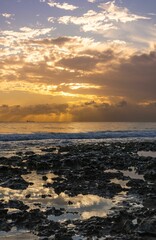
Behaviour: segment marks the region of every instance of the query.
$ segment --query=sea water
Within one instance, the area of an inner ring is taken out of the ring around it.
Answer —
[[[126,137],[124,138],[133,137],[156,137],[156,122],[148,122],[144,123],[132,122],[134,123],[126,122],[86,122],[58,123],[33,123],[27,122],[29,123],[0,123],[0,141],[18,140],[22,140],[55,139],[67,138],[78,139],[84,138],[82,139],[89,139],[96,138],[94,139],[107,138],[117,138],[115,137],[121,138]]]
[[[132,122],[86,122],[58,123],[33,123],[27,122],[25,123],[0,123],[0,156],[8,155],[14,152],[22,150],[29,151],[34,151],[37,153],[41,147],[48,147],[52,145],[56,145],[73,144],[82,142],[101,141],[117,140],[121,141],[128,140],[137,140],[141,141],[147,139],[151,140],[156,139],[156,122],[148,122],[144,123]]]

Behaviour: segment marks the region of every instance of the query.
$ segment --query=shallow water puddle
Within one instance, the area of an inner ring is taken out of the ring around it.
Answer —
[[[19,200],[23,201],[23,203],[27,205],[31,208],[35,208],[37,207],[33,205],[36,203],[44,204],[48,204],[48,201],[50,201],[49,205],[50,204],[51,206],[51,202],[49,199],[57,197],[57,195],[52,188],[46,188],[43,186],[45,183],[46,182],[42,179],[43,175],[40,174],[38,174],[34,171],[31,173],[26,175],[22,175],[23,179],[28,182],[32,182],[33,184],[34,185],[29,185],[27,189],[23,190],[16,190],[8,188],[0,187],[0,193],[1,191],[0,198],[4,198],[5,201],[14,200]],[[47,182],[53,183],[53,178],[55,178],[58,176],[52,173],[48,173],[43,176],[46,176],[47,178]],[[50,196],[45,199],[44,200],[43,196]]]
[[[124,176],[129,177],[133,179],[139,179],[144,180],[144,176],[140,174],[137,173],[134,167],[130,167],[132,168],[129,170],[124,170],[120,171],[122,172]]]
[[[0,232],[0,239],[5,240],[29,240],[27,239],[32,240],[38,240],[39,238],[28,231],[24,230],[18,230],[13,228],[11,231],[7,232]]]
[[[1,195],[1,199],[2,197],[5,201],[14,200],[21,200],[24,204],[28,205],[30,209],[40,208],[41,211],[45,211],[53,207],[57,210],[61,210],[59,215],[55,216],[55,212],[48,215],[48,219],[58,222],[63,222],[67,220],[74,220],[78,219],[82,220],[87,219],[94,216],[101,217],[106,217],[111,210],[111,208],[115,207],[123,202],[127,197],[125,192],[117,194],[114,198],[109,199],[90,194],[86,195],[79,194],[79,195],[72,197],[69,196],[63,192],[60,195],[56,194],[53,188],[44,187],[44,184],[48,183],[53,183],[54,179],[59,176],[52,173],[47,173],[43,175],[42,174],[38,174],[34,171],[29,174],[22,175],[25,181],[34,183],[33,185],[29,185],[27,189],[23,190],[12,190],[14,189],[0,187]],[[121,184],[122,187],[126,187],[126,181],[115,179],[110,180],[115,183]],[[18,211],[18,209],[7,209],[10,211]]]
[[[151,157],[156,158],[156,151],[139,151],[136,153],[140,156],[147,157]]]
[[[74,197],[70,197],[66,194],[62,192],[59,196],[52,201],[55,207],[64,208],[66,209],[66,212],[60,216],[49,215],[49,220],[57,221],[61,221],[77,219],[88,219],[93,216],[104,217],[108,214],[109,211],[114,205],[113,201],[110,199],[103,198],[96,195],[84,195],[80,194]],[[73,203],[70,205],[68,205],[68,201],[69,202]]]
[[[32,173],[26,175],[22,175],[25,181],[34,183],[33,185],[29,185],[27,189],[23,190],[12,190],[14,189],[0,187],[1,195],[0,197],[4,199],[6,202],[10,200],[19,200],[30,207],[32,209],[39,208],[44,211],[51,207],[55,207],[56,209],[60,209],[60,208],[64,209],[62,216],[49,215],[48,219],[56,221],[61,221],[79,219],[87,219],[93,216],[106,217],[109,211],[114,205],[115,203],[113,199],[108,199],[100,197],[96,195],[84,195],[80,194],[74,197],[71,197],[64,193],[56,194],[53,188],[47,188],[43,186],[48,182],[52,183],[57,176],[51,173],[44,174],[44,178],[46,175],[47,181],[43,180],[43,175],[37,174],[34,170]],[[19,210],[10,208],[9,211],[17,212]]]
[[[113,183],[118,184],[123,188],[127,188],[127,189],[131,188],[127,186],[127,184],[129,180],[122,180],[115,178],[113,180],[112,178],[110,182]]]
[[[87,240],[87,238],[83,236],[79,235],[76,235],[71,238],[74,240],[83,240],[81,239],[86,240]]]
[[[116,173],[120,172],[124,174],[123,175],[126,177],[129,177],[133,179],[140,179],[144,180],[144,176],[140,174],[137,173],[134,167],[132,167],[128,170],[122,170],[110,169],[103,171],[105,172]],[[118,181],[118,185],[119,183],[121,186],[125,186],[125,184],[129,181],[123,180],[122,181],[117,179]],[[110,180],[113,181],[113,180],[114,179]],[[117,182],[113,182],[116,183],[117,183]],[[121,184],[120,183],[121,181]]]

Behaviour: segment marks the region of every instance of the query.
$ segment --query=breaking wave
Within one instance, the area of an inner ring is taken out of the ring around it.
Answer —
[[[134,131],[104,131],[92,132],[72,133],[46,133],[41,133],[21,134],[0,134],[0,141],[20,141],[33,140],[60,139],[105,139],[124,138],[155,138],[156,136],[156,130],[136,130]]]

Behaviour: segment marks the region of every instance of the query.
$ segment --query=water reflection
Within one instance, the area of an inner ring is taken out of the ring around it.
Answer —
[[[39,238],[28,231],[24,230],[17,230],[16,228],[12,228],[12,230],[8,232],[0,232],[0,239],[5,240],[29,240],[27,239],[32,240],[30,239],[34,240],[38,240]]]
[[[127,170],[123,170],[109,169],[104,171],[104,172],[111,173],[120,173],[118,172],[124,173],[122,174],[126,177],[129,177],[133,179],[140,179],[144,180],[144,176],[140,174],[137,173],[135,168],[133,167],[132,167]],[[122,187],[122,185],[125,186],[128,181],[124,181],[126,180],[122,181],[117,179],[118,182]],[[113,180],[114,179],[110,180],[113,181]],[[117,183],[117,182],[113,182],[116,183]]]
[[[140,156],[147,157],[151,157],[156,158],[156,151],[139,151],[136,153]]]
[[[53,199],[53,202],[54,206],[64,208],[66,209],[66,213],[58,217],[51,216],[50,219],[52,220],[56,220],[60,221],[70,219],[79,219],[77,218],[83,219],[87,219],[93,216],[106,217],[106,216],[111,208],[114,206],[113,201],[110,199],[103,198],[96,195],[84,195],[80,194],[74,197],[71,197],[64,193],[61,193],[57,198]],[[70,202],[71,204],[69,205],[68,203]],[[74,214],[78,213],[77,214],[77,215]]]
[[[127,188],[128,190],[129,186],[128,188],[127,183],[130,181],[128,180],[122,180],[115,178],[113,180],[112,178],[110,182],[115,184],[119,184],[122,188]]]
[[[32,184],[34,185],[29,185],[27,189],[23,190],[15,190],[13,189],[0,187],[0,191],[1,193],[0,198],[4,198],[5,201],[13,200],[17,199],[22,201],[31,208],[36,208],[36,206],[34,205],[36,202],[44,205],[47,204],[50,199],[53,198],[57,197],[57,195],[52,188],[46,188],[43,186],[45,183],[46,182],[42,179],[43,175],[40,174],[38,174],[34,171],[31,173],[26,175],[22,175],[25,181],[34,183]],[[52,173],[48,173],[43,176],[46,176],[47,178],[47,182],[48,182],[52,183],[54,178],[55,178],[58,176]],[[43,200],[43,196],[47,196],[47,198]],[[29,196],[29,198],[25,197],[28,196]],[[51,202],[48,204],[51,205]]]
[[[22,175],[25,181],[34,183],[33,185],[29,185],[27,189],[23,190],[12,190],[14,189],[0,187],[1,194],[1,198],[3,198],[6,202],[10,200],[19,200],[23,201],[23,203],[27,205],[32,209],[40,207],[40,209],[45,211],[47,209],[54,207],[57,209],[64,209],[61,216],[57,216],[51,215],[49,217],[50,220],[59,221],[64,221],[70,219],[72,220],[77,219],[87,219],[93,216],[106,217],[111,208],[115,206],[115,204],[123,200],[123,197],[117,200],[117,194],[116,198],[110,199],[105,198],[90,194],[86,195],[79,194],[79,195],[72,197],[69,196],[63,192],[60,195],[56,194],[53,188],[43,187],[46,182],[52,183],[57,176],[56,174],[50,173],[45,174],[44,176],[33,171],[32,173],[26,175]],[[19,211],[16,209],[9,209],[9,211]]]
[[[137,173],[134,167],[131,167],[130,170],[124,170],[120,171],[122,172],[124,176],[129,177],[133,179],[137,179],[144,180],[144,176],[140,174]]]
[[[0,187],[1,194],[1,198],[3,198],[6,202],[10,200],[21,200],[24,204],[28,205],[30,209],[40,208],[41,211],[45,211],[53,207],[56,209],[62,209],[60,216],[55,216],[54,213],[48,216],[48,220],[58,221],[62,222],[62,221],[79,219],[83,220],[95,216],[102,217],[106,217],[112,208],[116,206],[120,203],[127,197],[125,191],[121,194],[117,194],[115,197],[110,199],[91,194],[85,195],[80,194],[76,196],[71,197],[63,192],[58,195],[55,192],[53,188],[48,188],[44,186],[47,182],[52,183],[57,176],[56,174],[50,173],[44,174],[44,179],[42,174],[38,174],[34,171],[29,174],[22,175],[25,181],[34,183],[33,185],[29,185],[27,189],[23,190],[12,190],[14,189]],[[111,181],[116,183],[121,184],[121,186],[125,187],[127,181],[124,181],[116,179],[112,179]],[[9,211],[19,211],[16,209],[9,209]]]

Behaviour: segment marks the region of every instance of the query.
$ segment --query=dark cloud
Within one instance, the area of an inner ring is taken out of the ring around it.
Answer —
[[[148,54],[136,55],[132,56],[129,60],[126,61],[121,63],[114,77],[114,81],[112,81],[112,85],[121,93],[124,94],[130,98],[135,99],[145,100],[152,99],[156,97],[155,91],[156,87],[156,52],[151,52]]]
[[[95,84],[99,85],[103,88],[99,90],[99,94],[102,94],[106,96],[120,96],[127,99],[128,98],[131,102],[135,102],[135,103],[144,101],[153,100],[152,101],[156,99],[156,90],[155,92],[156,86],[156,52],[153,51],[148,54],[136,54],[132,56],[127,59],[121,59],[119,64],[111,68],[106,71],[98,73],[93,73],[85,77],[85,81]]]
[[[127,101],[123,100],[119,102],[115,105],[118,107],[123,107],[127,106],[128,102],[127,104]]]
[[[58,84],[64,82],[72,82],[76,75],[74,72],[72,72],[65,70],[61,69],[61,70],[55,68],[47,65],[46,61],[41,61],[36,64],[34,63],[26,63],[22,66],[16,71],[16,79],[20,81],[22,80],[23,81],[38,83],[44,83],[49,85],[52,84]]]
[[[146,105],[129,104],[124,99],[116,104],[109,104],[105,102],[99,103],[93,101],[87,102],[83,104],[72,105],[66,104],[45,104],[26,106],[25,107],[18,105],[12,106],[4,105],[0,106],[0,121],[25,121],[28,119],[35,119],[39,117],[46,116],[51,116],[50,121],[53,121],[52,114],[59,116],[62,114],[66,115],[70,114],[72,121],[119,121],[141,121],[139,122],[148,121],[156,121],[156,103],[150,103]]]
[[[54,38],[50,39],[52,38],[47,38],[35,40],[30,40],[29,43],[43,45],[41,44],[46,45],[54,45],[52,44],[56,45],[61,46],[67,43],[69,43],[74,42],[74,38],[68,37],[57,37],[59,38]]]
[[[114,121],[114,122],[118,121],[122,122],[127,121],[131,121],[135,122],[140,121],[138,122],[151,121],[156,121],[156,107],[150,106],[151,105],[145,106],[126,104],[124,104],[119,107],[119,105],[112,105],[105,103],[101,103],[94,105],[81,107],[83,106],[78,107],[78,106],[71,109],[71,112],[73,116],[73,120],[76,121]]]
[[[59,37],[54,39],[53,38],[52,43],[60,46],[61,46],[67,43],[75,41],[73,40],[75,39],[68,37]]]
[[[148,105],[148,106],[156,108],[156,102],[152,102],[146,105]]]
[[[83,104],[87,106],[96,104],[96,103],[93,99],[92,101],[86,102]]]
[[[79,57],[64,58],[57,62],[57,64],[63,67],[72,69],[81,70],[85,71],[92,70],[94,69],[98,61],[98,59],[95,59],[91,57],[87,56],[77,56]]]
[[[26,117],[33,116],[43,115],[47,115],[54,114],[59,115],[59,114],[67,112],[68,104],[39,104],[37,105],[24,106],[16,105],[12,106],[4,105],[0,106],[0,121],[20,121],[24,119],[26,119]]]
[[[87,50],[82,52],[82,54],[86,54],[95,59],[99,62],[106,62],[111,60],[115,58],[116,54],[115,53],[112,49],[108,49],[104,51],[94,50],[89,49]]]
[[[86,50],[79,53],[83,55],[65,58],[62,58],[61,60],[57,62],[58,65],[72,69],[76,70],[91,71],[95,71],[96,69],[96,64],[101,63],[103,64],[115,59],[115,52],[111,49],[107,49],[109,50],[101,51],[101,52],[97,50]]]

